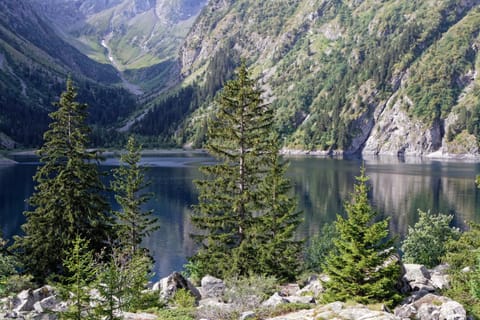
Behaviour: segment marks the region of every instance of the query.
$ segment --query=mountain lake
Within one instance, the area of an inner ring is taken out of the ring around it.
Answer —
[[[401,238],[406,234],[408,226],[414,224],[418,217],[417,209],[437,213],[454,214],[454,225],[465,228],[465,221],[480,222],[480,192],[476,187],[474,181],[476,175],[480,173],[480,163],[412,158],[399,159],[395,157],[370,158],[345,160],[304,156],[287,157],[290,163],[288,174],[293,184],[293,190],[298,202],[298,209],[302,212],[304,220],[297,231],[297,237],[308,239],[317,234],[323,224],[334,221],[337,214],[344,214],[343,203],[349,198],[353,190],[353,185],[363,163],[370,178],[370,198],[380,217],[390,217],[390,231]],[[192,206],[198,200],[194,180],[202,178],[198,169],[202,165],[212,163],[212,159],[202,152],[158,152],[143,155],[142,163],[147,169],[147,176],[151,183],[147,191],[153,192],[154,196],[144,209],[153,209],[160,222],[160,229],[145,240],[144,245],[149,248],[156,262],[155,269],[156,279],[182,269],[187,257],[195,253],[195,245],[189,237],[194,230],[189,220]],[[0,224],[4,237],[9,239],[20,232],[20,226],[25,220],[22,212],[28,208],[26,201],[33,191],[34,184],[32,178],[39,163],[37,157],[18,155],[13,158],[19,163],[12,165],[0,165]],[[101,165],[102,170],[107,171],[119,165],[118,158],[108,157]],[[109,199],[113,204],[113,195]]]

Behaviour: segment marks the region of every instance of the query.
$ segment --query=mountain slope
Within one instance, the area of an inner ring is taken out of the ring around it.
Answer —
[[[21,145],[34,146],[41,142],[42,135],[48,124],[48,112],[52,110],[52,104],[64,88],[66,76],[71,75],[79,87],[79,99],[90,104],[91,122],[99,125],[106,126],[126,116],[135,106],[135,100],[128,92],[113,84],[120,84],[121,80],[113,66],[101,64],[90,59],[60,38],[56,33],[36,12],[27,2],[11,0],[3,0],[0,5],[0,131]],[[13,144],[10,140],[9,147]]]
[[[96,0],[32,0],[38,11],[42,12],[63,34],[66,39],[91,58],[101,62],[113,64],[118,70],[127,71],[124,76],[148,89],[155,89],[155,85],[162,82],[162,78],[152,79],[150,69],[163,62],[169,61],[173,65],[178,50],[195,18],[205,4],[206,0],[118,0],[111,1]],[[105,48],[109,51],[107,56]]]
[[[206,86],[214,61],[227,59],[225,51],[232,51],[248,60],[255,75],[265,90],[267,100],[275,105],[277,112],[277,125],[287,148],[314,151],[330,154],[339,152],[352,153],[360,152],[376,154],[415,155],[454,153],[478,154],[480,125],[479,86],[477,78],[480,17],[478,0],[394,1],[365,0],[361,1],[293,0],[264,1],[242,0],[211,0],[192,28],[181,50],[182,73],[187,84],[198,80]],[[193,128],[190,138],[202,130],[203,124],[200,120],[208,109],[203,107],[191,115],[184,127]]]

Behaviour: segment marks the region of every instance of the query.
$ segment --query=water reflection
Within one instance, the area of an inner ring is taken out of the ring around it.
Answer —
[[[290,164],[288,174],[294,184],[294,192],[298,200],[299,209],[303,211],[304,222],[299,228],[297,236],[307,238],[317,234],[324,223],[334,221],[337,214],[344,214],[343,204],[350,196],[355,178],[360,172],[360,167],[364,162],[371,185],[371,199],[380,216],[391,217],[390,229],[396,234],[404,235],[408,227],[417,221],[417,209],[454,214],[456,225],[463,226],[465,219],[480,222],[479,201],[479,193],[474,184],[474,176],[480,172],[479,163],[442,162],[418,159],[375,158],[344,160],[299,157],[289,158]],[[158,154],[144,157],[142,163],[149,167],[148,176],[153,184],[148,189],[156,195],[145,207],[153,209],[161,224],[161,228],[145,240],[145,244],[151,251],[156,261],[155,271],[159,277],[180,269],[195,249],[189,235],[193,231],[190,222],[191,206],[196,203],[197,193],[192,181],[201,177],[197,167],[201,164],[212,162],[205,154],[191,153],[175,153],[173,154]],[[25,201],[33,191],[32,177],[37,166],[34,159],[16,159],[24,162],[17,165],[0,167],[0,224],[6,238],[18,233],[24,220],[22,213],[27,207]],[[109,170],[118,164],[118,159],[110,158],[102,166],[103,170]]]

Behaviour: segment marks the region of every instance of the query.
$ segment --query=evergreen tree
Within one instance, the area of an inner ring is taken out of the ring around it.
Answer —
[[[95,319],[93,309],[91,306],[91,300],[90,291],[94,286],[96,279],[96,264],[92,253],[89,249],[89,242],[78,236],[73,240],[73,245],[70,249],[65,251],[65,259],[63,262],[68,276],[63,277],[61,289],[62,296],[72,302],[68,310],[61,314],[61,319],[70,319],[74,320],[89,319]]]
[[[145,180],[144,169],[138,165],[141,158],[140,152],[141,148],[136,142],[134,138],[130,137],[127,143],[127,152],[121,156],[122,165],[118,168],[114,170],[114,179],[111,185],[115,193],[115,198],[121,207],[120,211],[114,212],[118,220],[118,232],[121,244],[133,254],[137,252],[140,244],[143,239],[159,228],[158,219],[152,217],[153,210],[143,211],[142,206],[152,197],[151,193],[141,193],[150,183]]]
[[[89,240],[90,248],[97,252],[105,245],[105,240],[111,236],[111,222],[108,204],[103,195],[104,187],[101,181],[96,162],[99,154],[87,151],[89,129],[86,124],[87,112],[87,105],[75,102],[77,93],[70,78],[67,82],[66,91],[62,94],[59,102],[54,104],[59,108],[50,114],[52,121],[44,136],[44,145],[39,149],[40,160],[43,165],[38,168],[34,179],[37,184],[34,193],[29,200],[32,210],[25,212],[27,221],[22,227],[25,233],[24,237],[17,237],[15,246],[23,251],[24,263],[25,267],[41,282],[51,273],[62,273],[62,262],[65,258],[65,248],[69,248],[77,235]]]
[[[344,301],[351,299],[361,303],[383,302],[391,305],[399,296],[395,288],[400,276],[400,267],[392,258],[395,254],[392,240],[386,240],[388,233],[388,218],[374,223],[376,213],[369,204],[367,183],[368,179],[365,175],[365,171],[363,167],[354,189],[352,202],[345,204],[347,218],[338,217],[335,225],[338,232],[338,237],[334,242],[334,250],[327,258],[324,270],[331,279],[324,283],[326,290],[324,296],[325,301]]]
[[[263,104],[260,90],[256,88],[255,81],[250,78],[244,63],[237,70],[237,79],[227,82],[218,100],[219,109],[208,128],[207,151],[219,161],[217,165],[206,166],[201,169],[207,179],[196,182],[199,192],[199,204],[194,207],[192,222],[201,232],[193,237],[203,246],[191,261],[203,269],[203,273],[209,273],[221,277],[273,271],[269,265],[278,258],[277,253],[286,247],[291,248],[287,244],[297,223],[287,226],[285,222],[295,220],[293,203],[285,200],[288,183],[283,179],[284,170],[278,159],[278,141],[273,132],[273,111],[270,105]],[[268,259],[259,264],[258,255],[268,252]],[[291,242],[293,248],[297,245]]]

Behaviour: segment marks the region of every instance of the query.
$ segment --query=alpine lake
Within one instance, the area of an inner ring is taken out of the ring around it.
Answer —
[[[418,219],[418,210],[454,215],[453,225],[464,229],[467,221],[480,222],[480,192],[474,184],[475,176],[480,173],[480,163],[412,158],[380,157],[348,160],[302,156],[291,156],[286,158],[289,162],[288,175],[293,184],[292,195],[298,200],[298,210],[302,211],[304,222],[299,226],[296,237],[307,240],[319,233],[323,224],[333,222],[338,214],[344,214],[343,204],[350,198],[355,180],[363,163],[370,178],[370,198],[379,218],[390,217],[390,232],[401,240],[405,235],[409,225],[413,225]],[[143,242],[155,259],[155,280],[180,269],[195,251],[195,245],[189,235],[195,231],[190,222],[191,207],[198,201],[194,180],[201,179],[200,166],[214,163],[213,159],[203,152],[174,151],[158,151],[144,154],[141,163],[147,168],[146,176],[152,183],[146,191],[153,193],[153,198],[146,204],[145,209],[152,209],[160,223],[160,229]],[[0,224],[4,238],[10,239],[21,232],[20,226],[26,221],[23,212],[29,208],[26,201],[33,192],[34,184],[32,178],[39,164],[38,159],[30,155],[17,155],[12,158],[18,163],[11,165],[0,165]],[[101,170],[107,172],[119,164],[118,157],[111,155],[101,163]],[[109,195],[113,206],[113,195]]]

